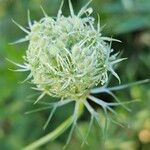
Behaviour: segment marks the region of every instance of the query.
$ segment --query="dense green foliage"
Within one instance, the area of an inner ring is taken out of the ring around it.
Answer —
[[[50,16],[55,16],[60,6],[61,0],[47,0],[43,1],[39,0],[0,0],[0,149],[7,150],[14,150],[19,149],[45,135],[57,127],[62,120],[70,115],[72,111],[72,105],[65,106],[57,111],[51,121],[51,122],[46,130],[41,130],[51,110],[44,111],[28,115],[23,114],[27,111],[40,107],[40,105],[34,106],[32,104],[36,99],[38,97],[39,93],[31,89],[32,84],[28,83],[21,84],[18,82],[23,81],[27,74],[9,71],[9,68],[16,69],[15,66],[6,60],[6,57],[16,62],[21,63],[23,62],[22,55],[24,55],[28,45],[25,43],[17,45],[8,45],[12,42],[25,35],[11,22],[12,18],[24,26],[27,26],[27,10],[30,9],[32,20],[39,20],[43,15],[40,6],[41,5]],[[116,69],[123,83],[127,83],[148,78],[149,78],[150,74],[149,68],[150,56],[150,0],[93,0],[91,6],[94,10],[94,17],[97,18],[97,13],[100,13],[101,23],[103,27],[103,34],[116,38],[122,41],[122,43],[112,43],[115,52],[121,51],[123,57],[127,57],[128,59],[122,62]],[[130,106],[133,112],[128,112],[119,107],[115,108],[119,115],[121,120],[125,125],[125,127],[121,127],[115,124],[110,123],[105,144],[105,148],[109,150],[114,150],[118,149],[125,150],[148,150],[150,142],[150,95],[149,84],[145,84],[132,87],[123,91],[115,92],[121,101],[134,100],[138,98],[139,102],[131,103]],[[104,141],[99,127],[95,123],[88,139],[88,145],[83,146],[83,150],[93,150],[104,149]],[[50,142],[40,149],[49,150],[47,149],[58,150],[64,146],[68,133],[66,132],[54,142]],[[89,123],[89,115],[86,110],[80,119],[78,125],[79,129],[85,134]],[[67,149],[72,149],[74,150],[81,149],[80,145],[82,141],[81,137],[77,131],[74,135]],[[76,12],[88,1],[84,0],[74,0],[73,2]],[[103,114],[100,108],[94,105],[93,107],[99,111],[102,123],[104,122]],[[108,103],[114,100],[110,97],[102,94],[97,96],[105,98]],[[63,9],[66,16],[69,12],[67,0]],[[111,85],[117,85],[118,83],[116,79],[112,77]],[[53,101],[53,99],[45,96],[44,101]]]

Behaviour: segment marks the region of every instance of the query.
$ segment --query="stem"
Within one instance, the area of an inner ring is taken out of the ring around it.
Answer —
[[[72,116],[70,117],[64,121],[61,125],[56,128],[56,129],[45,136],[34,142],[24,148],[23,150],[32,150],[37,148],[41,146],[50,141],[54,140],[60,135],[71,125],[73,121],[73,117]]]
[[[34,142],[22,149],[25,150],[33,150],[45,144],[50,141],[53,141],[54,140],[66,130],[67,130],[68,127],[72,124],[74,120],[72,119],[74,119],[72,115],[71,117],[70,117],[67,119],[61,124],[56,129],[45,136]],[[83,111],[84,106],[82,102],[79,103],[79,108],[78,117],[80,117]]]

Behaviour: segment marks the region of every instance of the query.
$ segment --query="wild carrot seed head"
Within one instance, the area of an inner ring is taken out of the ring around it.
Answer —
[[[69,98],[75,100],[85,97],[89,94],[89,90],[94,86],[100,83],[102,85],[107,82],[108,78],[108,71],[112,72],[112,74],[119,78],[112,68],[113,63],[116,61],[116,55],[111,55],[112,50],[109,42],[115,40],[107,37],[103,37],[101,33],[101,28],[98,22],[97,29],[94,27],[95,23],[95,19],[91,17],[92,9],[84,7],[81,9],[77,15],[75,15],[73,10],[70,6],[71,15],[67,17],[63,16],[60,9],[56,18],[53,18],[46,15],[39,21],[32,24],[29,21],[29,26],[30,30],[26,38],[30,41],[26,53],[25,59],[30,69],[32,77],[32,82],[36,85],[38,89],[44,92],[56,97]],[[82,17],[84,13],[86,17]]]

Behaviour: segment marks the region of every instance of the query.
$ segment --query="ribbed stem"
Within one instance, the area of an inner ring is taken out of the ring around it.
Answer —
[[[63,122],[63,123],[59,125],[56,129],[45,136],[34,142],[24,148],[23,150],[33,150],[45,144],[50,141],[54,140],[66,130],[67,130],[67,129],[73,122],[73,116],[70,117]],[[82,102],[79,103],[79,107],[78,118],[79,118],[83,112],[83,108],[84,106]]]

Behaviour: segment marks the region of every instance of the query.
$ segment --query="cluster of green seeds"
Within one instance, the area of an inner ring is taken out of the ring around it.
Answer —
[[[31,71],[30,76],[32,83],[34,83],[38,89],[43,92],[43,95],[48,94],[54,97],[68,98],[74,100],[85,99],[89,93],[89,90],[100,83],[102,85],[106,83],[108,79],[108,73],[109,71],[119,79],[118,75],[113,71],[113,65],[122,60],[123,59],[116,60],[117,54],[111,55],[112,51],[110,42],[116,39],[114,39],[102,36],[99,21],[95,30],[95,22],[94,18],[90,16],[92,12],[92,8],[83,7],[76,16],[70,4],[71,16],[66,17],[61,14],[61,9],[60,9],[56,18],[49,17],[47,14],[39,21],[35,21],[33,25],[29,19],[29,30],[25,39],[29,41],[29,45],[26,54],[25,59],[27,66],[27,68]],[[83,18],[82,16],[86,14]]]

